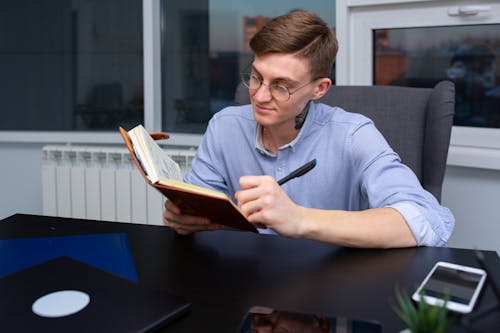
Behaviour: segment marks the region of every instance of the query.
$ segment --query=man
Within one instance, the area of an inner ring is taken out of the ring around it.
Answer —
[[[274,233],[293,238],[301,237],[353,247],[405,247],[419,245],[444,245],[451,234],[454,224],[454,218],[448,209],[441,206],[433,196],[422,188],[416,176],[400,160],[370,120],[363,116],[314,102],[325,94],[331,86],[330,73],[337,50],[337,43],[329,26],[315,14],[303,11],[295,11],[271,20],[250,42],[255,58],[243,80],[250,93],[251,105],[225,108],[212,118],[192,164],[192,171],[184,178],[187,182],[221,191],[236,199],[238,205],[249,220],[266,233]],[[202,217],[186,216],[168,200],[165,205],[164,223],[182,235],[203,230],[215,230],[221,227]],[[312,171],[281,186],[275,181],[312,159],[317,159],[317,165]]]

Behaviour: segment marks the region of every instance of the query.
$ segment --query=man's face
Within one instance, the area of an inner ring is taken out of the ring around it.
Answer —
[[[252,66],[252,74],[257,76],[263,81],[262,85],[256,92],[250,91],[250,96],[253,107],[254,118],[258,123],[267,128],[287,129],[294,130],[294,120],[296,115],[300,113],[310,99],[313,97],[316,86],[314,83],[308,84],[313,79],[309,72],[308,60],[289,54],[269,54],[261,56],[256,56]],[[269,84],[276,84],[286,87],[292,94],[287,101],[280,101],[272,96]]]

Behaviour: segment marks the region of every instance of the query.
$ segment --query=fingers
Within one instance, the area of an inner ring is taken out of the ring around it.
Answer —
[[[165,211],[169,211],[176,214],[180,214],[181,212],[180,208],[171,201],[170,200],[166,200],[164,205],[165,207]]]
[[[258,227],[262,227],[267,220],[265,216],[270,214],[265,211],[273,208],[280,189],[273,177],[267,176],[244,176],[240,178],[240,185],[242,189],[235,194],[239,206],[241,210],[250,222],[259,224]]]
[[[240,178],[240,182],[241,190],[234,194],[238,202],[238,205],[243,213],[251,223],[260,228],[264,226],[273,230],[280,234],[287,236],[294,236],[300,219],[295,218],[297,206],[288,196],[278,184],[273,177],[267,176],[245,176]]]
[[[211,223],[211,221],[204,217],[188,215],[182,214],[182,213],[178,206],[167,200],[165,204],[164,219],[164,224],[169,227],[173,229],[178,233],[183,235],[187,235],[197,231],[214,230],[218,230],[222,227],[218,224]]]
[[[239,205],[243,205],[249,202],[254,201],[260,198],[264,195],[273,192],[273,188],[277,185],[273,177],[267,176],[242,176],[239,181],[241,189],[235,195]]]
[[[244,176],[240,177],[239,182],[241,189],[247,189],[257,187],[262,184],[271,183],[275,183],[275,181],[273,177],[269,176]]]

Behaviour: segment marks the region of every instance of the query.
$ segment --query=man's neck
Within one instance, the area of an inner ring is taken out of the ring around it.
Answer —
[[[295,129],[290,125],[288,130],[281,130],[277,128],[269,128],[261,127],[261,131],[262,143],[265,148],[272,153],[277,154],[280,147],[281,147],[289,143],[295,139],[299,132],[300,131]]]
[[[261,133],[262,143],[265,148],[272,153],[277,154],[280,147],[284,146],[294,140],[297,136],[304,123],[309,111],[310,103],[308,103],[301,112],[295,117],[294,122],[294,127],[290,124],[281,124],[275,127],[261,127]]]

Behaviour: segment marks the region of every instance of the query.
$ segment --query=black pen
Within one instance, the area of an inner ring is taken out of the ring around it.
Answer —
[[[288,181],[294,178],[299,177],[303,175],[311,170],[316,166],[317,160],[315,159],[294,170],[290,174],[279,180],[278,179],[278,183],[280,186],[282,185]]]

